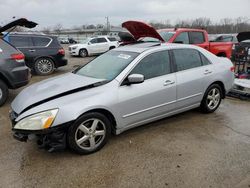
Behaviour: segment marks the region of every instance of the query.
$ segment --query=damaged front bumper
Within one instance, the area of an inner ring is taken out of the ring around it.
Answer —
[[[25,130],[15,129],[14,126],[16,124],[15,120],[15,116],[14,112],[10,112],[10,118],[12,122],[12,126],[13,136],[16,140],[23,142],[27,142],[29,140],[36,140],[37,143],[40,148],[44,148],[50,152],[64,150],[66,147],[66,136],[68,129],[72,122],[70,122],[53,127],[47,129],[41,130]]]
[[[244,79],[235,79],[235,82],[233,88],[229,91],[228,96],[235,97],[246,100],[250,100],[250,80]]]

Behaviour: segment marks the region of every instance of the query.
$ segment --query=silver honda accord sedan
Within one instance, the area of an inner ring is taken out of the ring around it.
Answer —
[[[205,113],[214,112],[219,106],[222,100],[233,85],[234,77],[234,67],[229,59],[218,57],[203,49],[192,45],[174,44],[143,43],[116,48],[96,58],[87,64],[72,72],[36,83],[25,89],[15,98],[11,105],[10,118],[12,122],[14,137],[20,141],[36,140],[40,147],[47,148],[50,152],[63,149],[67,146],[79,154],[88,154],[100,150],[106,143],[112,134],[119,134],[129,129],[148,123],[198,107]]]

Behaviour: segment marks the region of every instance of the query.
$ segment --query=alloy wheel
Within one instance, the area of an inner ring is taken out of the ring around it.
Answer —
[[[47,74],[53,71],[54,67],[53,64],[54,63],[50,61],[52,60],[46,59],[42,59],[38,61],[37,66],[37,70],[42,74]]]
[[[75,141],[78,146],[83,149],[88,150],[93,150],[95,149],[101,144],[105,137],[106,133],[106,129],[104,123],[100,120],[96,118],[92,118],[85,121],[81,124],[78,127],[75,133]]]
[[[220,90],[218,88],[214,88],[210,90],[207,96],[207,107],[211,110],[215,109],[219,105],[221,98]]]

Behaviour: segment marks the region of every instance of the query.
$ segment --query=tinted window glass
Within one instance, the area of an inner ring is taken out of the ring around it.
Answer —
[[[33,37],[33,40],[34,46],[42,46],[40,47],[46,46],[50,43],[51,39],[46,37]]]
[[[190,32],[191,43],[194,44],[200,44],[205,42],[205,40],[204,36],[202,32]]]
[[[189,41],[189,37],[187,32],[183,32],[179,34],[174,41],[174,42],[178,43],[177,42],[179,43],[188,44],[191,43]]]
[[[116,38],[111,37],[107,38],[110,40],[108,41],[116,41]]]
[[[98,43],[103,43],[108,41],[104,38],[99,38],[97,39]]]
[[[18,47],[26,47],[33,46],[33,45],[32,41],[30,37],[22,36],[11,36],[9,37],[10,41],[10,42],[13,46]]]
[[[90,43],[95,44],[93,43],[97,43],[97,38],[93,38],[95,39],[90,40]]]
[[[177,33],[175,32],[161,31],[159,31],[160,36],[164,39],[164,41],[168,42],[171,37],[175,35],[173,34]]]
[[[212,63],[201,53],[200,53],[203,66],[204,65],[208,65]]]
[[[149,55],[142,60],[141,61],[131,72],[130,74],[140,74],[144,75],[145,79],[148,79],[167,74],[171,72],[170,66],[169,55],[168,51],[162,51],[160,52],[156,52],[152,54]]]
[[[193,68],[198,67],[202,65],[199,53],[197,50],[189,49],[175,49],[177,50],[173,50],[173,52],[177,68],[178,71],[180,71]]]

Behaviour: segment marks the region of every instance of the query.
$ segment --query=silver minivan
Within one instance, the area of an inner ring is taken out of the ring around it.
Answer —
[[[15,99],[11,105],[10,117],[13,125],[14,137],[19,140],[36,139],[38,144],[52,151],[63,149],[68,145],[71,149],[80,154],[88,154],[97,151],[103,147],[108,140],[111,134],[119,134],[129,129],[163,118],[198,107],[205,113],[214,112],[219,106],[221,101],[232,87],[234,78],[234,67],[229,59],[218,57],[203,49],[195,46],[179,44],[143,43],[116,48],[96,58],[87,64],[70,73],[55,77],[32,85],[21,92]]]

